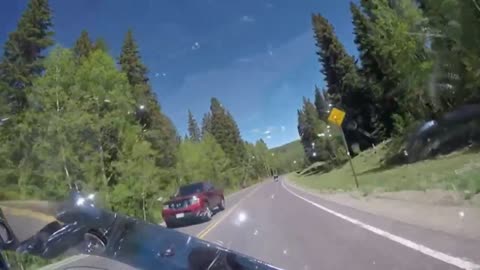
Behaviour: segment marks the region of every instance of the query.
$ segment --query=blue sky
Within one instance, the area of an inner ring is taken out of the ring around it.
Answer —
[[[353,42],[351,18],[349,12],[349,1],[339,0],[140,0],[83,0],[79,1],[49,0],[54,13],[55,42],[70,48],[84,28],[93,38],[102,37],[107,41],[111,55],[118,56],[126,30],[131,28],[139,45],[142,57],[150,72],[151,83],[158,97],[163,110],[174,122],[180,134],[185,134],[188,108],[192,111],[199,122],[209,107],[209,99],[214,95],[230,110],[239,125],[243,138],[249,141],[263,138],[271,148],[298,139],[296,110],[301,106],[302,96],[312,97],[315,84],[324,85],[316,55],[310,21],[312,13],[322,13],[334,26],[337,34],[350,54],[357,54]],[[17,21],[26,5],[28,0],[3,1],[0,13],[0,41],[3,45],[9,31],[15,30]]]

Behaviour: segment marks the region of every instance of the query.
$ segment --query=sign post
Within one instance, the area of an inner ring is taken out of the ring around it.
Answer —
[[[342,124],[344,120],[346,114],[345,112],[341,110],[336,108],[332,108],[331,112],[329,113],[328,120],[331,123],[339,127],[342,137],[344,145],[345,146],[349,161],[353,174],[355,183],[357,190],[359,187],[359,185],[356,173],[351,158],[350,153],[346,139],[342,128]]]

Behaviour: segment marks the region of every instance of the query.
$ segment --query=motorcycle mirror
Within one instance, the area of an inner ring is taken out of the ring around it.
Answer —
[[[9,247],[14,241],[13,233],[3,220],[0,220],[0,250],[8,249]]]
[[[8,232],[5,226],[2,226],[4,225],[0,223],[0,244],[2,247],[4,243],[7,242],[8,236]]]

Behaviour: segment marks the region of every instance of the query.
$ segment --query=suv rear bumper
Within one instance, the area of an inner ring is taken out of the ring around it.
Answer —
[[[181,225],[190,223],[204,219],[206,216],[206,208],[198,208],[193,210],[188,209],[173,211],[175,212],[165,213],[163,215],[164,221],[170,225]],[[178,214],[183,214],[183,217],[177,217]]]

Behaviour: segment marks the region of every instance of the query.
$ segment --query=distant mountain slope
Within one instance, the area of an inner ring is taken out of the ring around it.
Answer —
[[[280,173],[284,173],[296,170],[303,168],[304,162],[304,149],[299,139],[294,141],[278,147],[273,148],[269,150],[273,155],[273,167]]]

